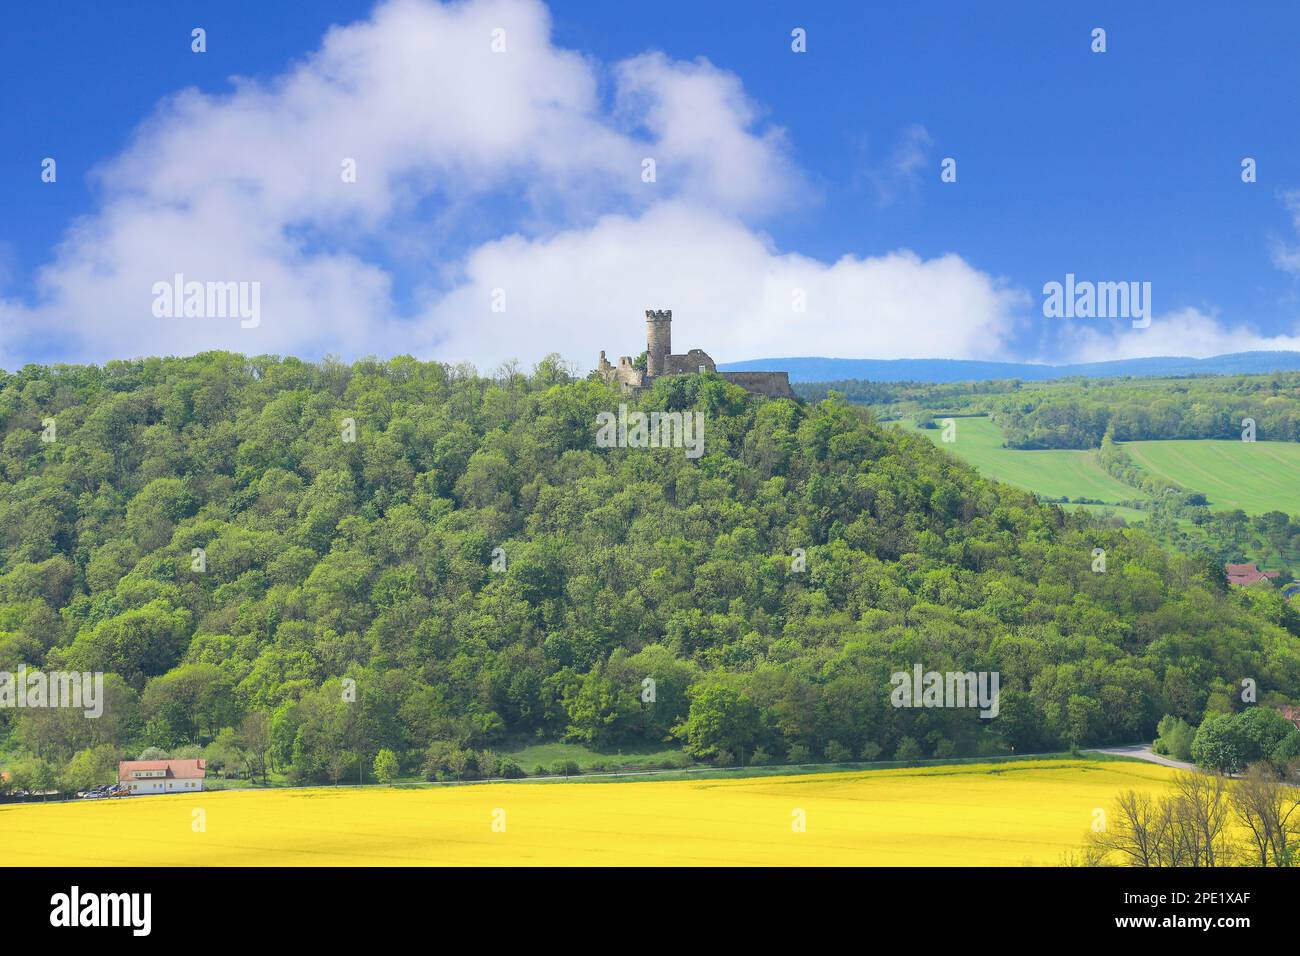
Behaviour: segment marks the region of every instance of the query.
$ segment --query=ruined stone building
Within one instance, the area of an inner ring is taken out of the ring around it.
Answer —
[[[692,349],[683,354],[673,354],[671,348],[672,310],[647,310],[645,314],[647,325],[647,362],[644,370],[635,367],[630,356],[620,356],[617,365],[610,365],[602,349],[597,370],[608,381],[619,384],[625,394],[633,394],[650,386],[656,378],[662,375],[694,374],[717,371],[715,361],[702,349]],[[724,378],[754,393],[776,398],[795,398],[785,371],[718,372]]]

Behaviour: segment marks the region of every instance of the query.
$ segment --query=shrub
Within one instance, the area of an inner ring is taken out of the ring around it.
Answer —
[[[1245,764],[1249,764],[1259,760],[1269,760],[1280,745],[1300,732],[1292,723],[1271,707],[1255,706],[1236,716],[1236,726],[1243,743]]]
[[[72,791],[117,781],[117,753],[114,747],[108,744],[102,744],[95,747],[81,750],[69,762],[62,775],[62,788]]]
[[[1196,730],[1185,721],[1172,715],[1165,715],[1158,724],[1158,735],[1152,749],[1157,753],[1169,756],[1177,760],[1188,761],[1192,759],[1192,744]]]
[[[1300,731],[1286,738],[1278,744],[1271,755],[1271,759],[1280,773],[1287,774],[1293,764],[1300,760]]]
[[[499,771],[501,759],[493,751],[484,749],[477,754],[476,761],[478,770],[482,777],[487,778],[492,778],[499,775]]]
[[[382,784],[389,784],[399,776],[399,765],[397,757],[392,750],[384,748],[379,750],[374,761],[373,770],[376,779]]]
[[[842,745],[837,741],[831,739],[825,746],[824,751],[824,755],[827,760],[833,763],[841,763],[846,762],[852,759],[852,753],[849,748]]]
[[[1245,766],[1245,748],[1233,714],[1211,714],[1205,718],[1194,736],[1191,751],[1194,760],[1201,767],[1224,773],[1237,773]]]
[[[924,754],[918,742],[912,736],[903,736],[896,749],[895,756],[896,760],[904,762],[910,762],[921,759]]]
[[[448,741],[435,741],[427,748],[422,768],[425,778],[431,780],[460,780],[472,778],[477,770],[476,758],[474,752],[457,747]]]

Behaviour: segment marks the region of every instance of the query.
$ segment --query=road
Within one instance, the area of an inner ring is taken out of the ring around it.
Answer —
[[[1193,764],[1176,760],[1154,753],[1149,744],[1133,744],[1123,746],[1103,748],[1094,748],[1093,752],[1129,757],[1144,760],[1177,769],[1191,770],[1195,768]]]

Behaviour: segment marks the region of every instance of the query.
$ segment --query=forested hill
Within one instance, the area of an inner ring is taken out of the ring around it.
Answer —
[[[97,722],[64,710],[0,710],[0,755],[59,766],[151,746],[170,750],[267,728],[271,761],[297,779],[336,779],[383,747],[431,773],[469,751],[502,750],[520,739],[579,739],[601,747],[677,739],[696,757],[724,762],[821,756],[940,755],[1148,738],[1166,711],[1198,723],[1205,708],[1232,709],[1242,677],[1254,678],[1263,698],[1300,695],[1300,626],[1276,594],[1227,590],[1213,563],[1164,553],[1139,531],[1104,529],[980,477],[921,438],[876,426],[860,407],[758,399],[712,375],[661,379],[634,407],[704,412],[705,455],[692,461],[681,449],[597,448],[596,416],[625,402],[600,381],[573,381],[551,360],[526,377],[477,378],[470,370],[404,358],[351,365],[211,353],[191,358],[28,369],[0,378],[0,671],[28,666],[111,672],[109,711]],[[989,721],[970,710],[891,708],[891,672],[924,669],[1001,672],[1001,715]],[[1105,573],[1093,572],[1096,547],[1106,551]]]

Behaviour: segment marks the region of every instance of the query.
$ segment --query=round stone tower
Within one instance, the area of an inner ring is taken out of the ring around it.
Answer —
[[[645,314],[647,323],[647,376],[653,377],[663,374],[667,365],[667,358],[671,353],[671,324],[672,314],[671,310],[647,310]]]

